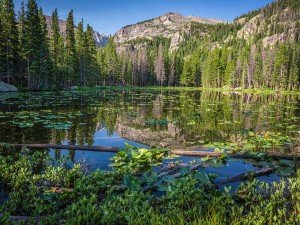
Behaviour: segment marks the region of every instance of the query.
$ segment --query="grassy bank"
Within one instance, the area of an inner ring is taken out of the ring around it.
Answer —
[[[204,164],[196,170],[188,170],[186,166],[182,168],[174,175],[163,176],[161,182],[157,183],[160,175],[152,171],[153,165],[159,165],[167,155],[164,150],[152,150],[134,149],[129,147],[115,156],[112,160],[112,171],[98,171],[90,172],[87,165],[83,161],[73,165],[66,158],[54,163],[46,152],[31,152],[27,149],[20,150],[3,144],[0,149],[0,182],[2,191],[6,194],[6,199],[0,209],[0,224],[62,224],[138,224],[151,224],[155,225],[164,224],[218,224],[222,225],[229,224],[300,224],[300,170],[293,178],[285,179],[278,183],[268,184],[253,180],[243,183],[236,191],[227,187],[217,188],[213,180],[215,176],[204,172]],[[153,187],[153,183],[158,185],[146,190],[143,186]]]

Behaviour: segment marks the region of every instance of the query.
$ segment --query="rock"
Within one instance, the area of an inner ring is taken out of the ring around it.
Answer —
[[[283,33],[279,34],[275,34],[269,37],[265,37],[263,40],[263,47],[266,48],[266,47],[275,45],[277,43],[282,43],[287,42],[288,38],[289,38],[287,34]]]
[[[237,37],[243,39],[248,40],[252,38],[255,32],[256,32],[262,28],[264,24],[262,21],[263,21],[264,15],[262,14],[258,14],[252,18],[247,22],[245,24],[237,33]],[[258,24],[258,23],[261,23],[259,27]]]
[[[0,92],[18,92],[18,89],[13,85],[8,84],[1,81],[0,82]]]
[[[179,47],[179,45],[183,40],[184,39],[183,36],[181,36],[180,32],[176,32],[178,33],[175,33],[171,40],[170,46],[170,50],[173,51],[178,49]]]
[[[73,86],[68,89],[72,90],[77,90],[78,88],[78,86]]]

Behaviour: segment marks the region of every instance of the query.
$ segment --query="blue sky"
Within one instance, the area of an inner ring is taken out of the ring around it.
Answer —
[[[73,8],[75,15],[75,19],[77,23],[82,17],[85,22],[91,24],[95,30],[107,34],[114,34],[119,29],[124,26],[152,18],[153,18],[168,12],[178,12],[184,15],[191,15],[208,18],[214,18],[231,21],[237,16],[250,10],[259,8],[273,1],[271,0],[146,0],[65,0],[37,0],[38,4],[42,7],[45,13],[50,15],[54,8],[58,8],[61,19],[65,19],[69,10]],[[17,11],[22,0],[14,0]]]

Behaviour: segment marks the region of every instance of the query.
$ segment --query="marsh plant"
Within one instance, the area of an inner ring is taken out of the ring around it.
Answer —
[[[97,224],[221,224],[300,224],[300,172],[298,171],[295,176],[282,180],[277,183],[265,183],[254,180],[243,183],[237,188],[233,189],[229,186],[216,188],[214,184],[214,176],[205,172],[201,167],[197,170],[180,169],[177,176],[165,176],[158,185],[159,174],[153,169],[158,166],[163,167],[162,160],[168,155],[165,150],[151,150],[129,147],[112,158],[112,170],[108,171],[99,170],[90,172],[86,170],[86,164],[82,162],[73,164],[67,159],[55,163],[45,151],[32,152],[27,149],[20,150],[8,145],[1,145],[0,154],[0,184],[4,194],[4,202],[1,206],[1,212],[0,223],[5,225],[16,224],[66,224],[70,225]],[[158,184],[156,189],[149,189],[145,192],[144,186],[150,186],[154,184]]]

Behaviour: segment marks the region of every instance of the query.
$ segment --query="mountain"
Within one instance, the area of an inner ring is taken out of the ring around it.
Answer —
[[[201,37],[215,37],[218,41],[211,44],[213,47],[220,46],[231,41],[235,38],[239,39],[243,39],[249,42],[254,42],[261,39],[265,48],[278,42],[292,41],[298,38],[299,32],[299,20],[300,14],[299,5],[299,1],[295,0],[285,1],[287,0],[277,0],[260,9],[249,12],[239,17],[232,23],[227,22],[215,19],[209,19],[192,16],[183,16],[182,14],[170,12],[159,17],[144,21],[131,25],[126,26],[119,30],[114,36],[114,41],[118,48],[119,52],[130,49],[138,48],[148,41],[158,37],[170,39],[170,51],[177,50],[180,45],[185,41],[194,36]],[[216,28],[211,28],[215,26]]]
[[[239,16],[231,23],[213,19],[207,19],[191,16],[184,16],[179,13],[168,13],[159,17],[124,27],[115,34],[113,40],[101,53],[102,70],[105,84],[125,84],[145,86],[149,85],[192,86],[210,88],[260,89],[300,91],[300,0],[277,0],[259,9],[254,10]]]
[[[182,14],[170,12],[159,17],[144,21],[133,25],[129,25],[124,27],[117,32],[114,36],[114,41],[119,47],[127,44],[131,41],[141,39],[146,39],[151,40],[156,37],[162,37],[171,39],[171,44],[170,49],[175,50],[184,39],[184,36],[190,36],[191,34],[192,24],[196,23],[197,24],[213,25],[222,23],[226,23],[224,21],[213,19],[207,19],[198,17],[190,16],[183,16]],[[202,31],[201,35],[206,35],[206,31]]]
[[[98,47],[103,47],[107,44],[109,37],[103,34],[96,31],[94,31],[94,39],[97,46]],[[59,20],[59,23],[60,31],[62,35],[66,35],[66,21],[64,20]],[[51,31],[52,19],[52,17],[50,16],[46,16],[46,21],[48,30]]]
[[[259,39],[262,39],[263,47],[267,47],[275,44],[279,42],[294,42],[297,38],[299,34],[299,17],[300,19],[299,1],[297,6],[291,3],[296,0],[294,0],[287,4],[286,1],[279,0],[271,4],[270,4],[263,8],[241,16],[234,21],[234,25],[241,28],[236,32],[237,38],[243,39],[249,42],[255,42]]]

